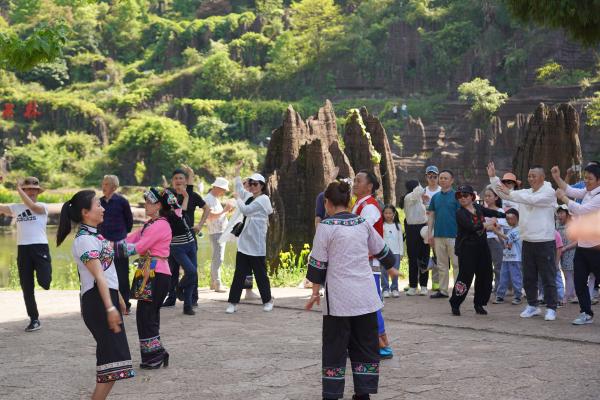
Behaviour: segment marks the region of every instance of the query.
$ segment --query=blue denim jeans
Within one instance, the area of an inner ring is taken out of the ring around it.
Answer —
[[[381,269],[381,287],[383,291],[389,291],[398,290],[398,276],[392,278],[392,283],[390,289],[389,280],[389,275],[386,269],[383,266]],[[395,260],[394,268],[399,271],[400,261],[400,254],[394,254]]]
[[[182,287],[184,294],[184,307],[191,307],[193,300],[193,293],[198,283],[197,262],[197,246],[195,242],[178,245],[171,245],[170,250],[177,263],[184,269],[184,276],[179,283],[179,286]]]
[[[558,300],[559,302],[563,302],[564,300],[565,289],[561,271],[557,268],[556,275],[556,284]],[[543,286],[541,283],[541,279],[539,276],[538,279],[539,295],[543,298],[544,296]]]
[[[512,283],[515,299],[520,299],[522,295],[523,280],[522,273],[522,267],[521,262],[515,261],[504,261],[501,267],[499,283],[497,289],[496,296],[500,298],[504,298],[510,281]]]

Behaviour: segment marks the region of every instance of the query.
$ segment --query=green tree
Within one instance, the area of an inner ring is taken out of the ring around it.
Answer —
[[[586,125],[600,127],[600,92],[596,92],[594,96],[591,100],[586,109],[587,119]]]
[[[24,38],[19,37],[15,31],[8,29],[0,31],[0,68],[5,69],[12,69],[20,71],[26,71],[43,62],[50,62],[57,58],[61,57],[63,53],[63,48],[67,39],[68,29],[66,25],[62,23],[52,26],[43,23],[38,26],[30,35]]]
[[[476,78],[471,81],[463,83],[458,87],[459,97],[460,100],[465,101],[471,104],[471,114],[473,118],[477,120],[483,118],[487,119],[495,113],[509,96],[505,93],[500,92],[486,79]]]
[[[108,153],[112,162],[118,165],[125,182],[132,183],[136,182],[135,171],[138,162],[143,161],[147,169],[143,179],[143,184],[158,183],[162,174],[174,168],[186,160],[189,155],[189,151],[191,144],[187,129],[179,122],[166,117],[150,116],[141,116],[129,120],[114,142],[109,146]]]
[[[525,23],[533,22],[538,25],[551,28],[558,29],[562,28],[574,39],[586,45],[591,46],[600,42],[600,2],[597,0],[562,0],[558,1],[536,0],[504,0],[507,7],[514,17]]]
[[[240,76],[241,68],[239,64],[229,58],[229,55],[224,51],[218,51],[205,59],[200,75],[200,79],[198,80],[194,91],[197,97],[211,99],[227,99],[231,97]]]
[[[271,40],[261,34],[253,32],[247,32],[238,39],[232,40],[229,44],[229,49],[231,57],[245,66],[264,66],[267,60],[267,56],[272,46]]]
[[[142,35],[143,19],[145,8],[145,4],[144,0],[115,0],[112,4],[106,17],[106,22],[103,36],[106,44],[110,51],[112,57],[121,61],[132,62],[139,55],[142,50],[140,42]]]
[[[82,178],[89,174],[95,161],[101,157],[101,152],[98,139],[94,136],[80,132],[68,132],[62,136],[51,132],[41,135],[37,141],[23,145],[9,147],[7,154],[12,170],[17,173],[37,176],[52,187],[76,186],[82,184]]]
[[[326,48],[340,38],[343,32],[343,21],[340,9],[332,0],[302,0],[291,4],[293,30],[297,31],[296,35],[300,37],[304,53],[308,55],[313,59],[318,57],[328,49]]]

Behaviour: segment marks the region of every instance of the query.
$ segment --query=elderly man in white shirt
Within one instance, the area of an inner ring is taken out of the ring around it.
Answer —
[[[555,219],[554,215],[557,207],[555,192],[550,183],[545,181],[545,173],[542,166],[535,165],[531,167],[528,173],[528,179],[531,189],[511,190],[504,185],[497,186],[497,193],[504,200],[520,203],[519,212],[520,216],[519,227],[523,243],[522,248],[523,282],[526,293],[528,304],[520,316],[524,318],[528,318],[542,314],[538,304],[538,274],[541,278],[547,307],[545,321],[552,321],[556,319],[557,298],[556,273]]]
[[[404,198],[403,206],[405,213],[405,219],[404,223],[406,236],[407,252],[409,263],[409,289],[406,294],[409,296],[418,295],[428,295],[427,286],[429,273],[427,269],[427,265],[429,260],[430,248],[428,244],[424,243],[420,235],[421,229],[427,225],[427,212],[422,200],[425,190],[416,180],[411,180],[406,182],[407,193]],[[417,284],[420,284],[420,290],[417,289]]]
[[[575,218],[574,222],[586,215],[600,211],[600,170],[600,166],[591,164],[584,169],[584,177],[585,189],[579,189],[571,187],[561,178],[559,169],[556,165],[551,170],[553,178],[559,187],[556,191],[556,197],[568,206],[569,211]],[[600,253],[597,249],[600,244],[600,240],[578,240],[574,261],[574,274],[575,288],[580,307],[580,315],[572,322],[575,326],[593,323],[593,312],[591,308],[591,300],[587,285],[589,274],[600,276]],[[582,199],[581,205],[572,199]]]

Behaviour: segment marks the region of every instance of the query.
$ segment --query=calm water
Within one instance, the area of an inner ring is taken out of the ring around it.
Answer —
[[[51,287],[56,289],[73,288],[79,288],[78,279],[76,270],[71,253],[71,247],[74,235],[70,235],[60,247],[56,247],[56,226],[49,226],[47,230],[50,246],[53,270],[53,281]],[[18,285],[18,276],[16,272],[17,244],[16,246],[16,229],[12,227],[2,227],[0,230],[0,288],[5,288],[9,286],[10,272],[12,267],[14,281],[12,286]],[[209,268],[211,253],[211,248],[207,233],[203,237],[199,239],[198,263],[201,270],[205,267]],[[234,265],[236,248],[234,244],[228,243],[226,248],[225,265]]]

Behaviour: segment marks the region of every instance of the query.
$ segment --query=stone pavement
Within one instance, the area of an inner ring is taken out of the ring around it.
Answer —
[[[559,310],[557,322],[546,322],[541,318],[526,320],[517,317],[523,306],[489,304],[489,316],[474,315],[471,298],[462,306],[463,317],[451,317],[448,301],[406,296],[399,299],[387,299],[384,311],[386,325],[396,356],[382,363],[379,394],[373,399],[413,399],[417,400],[458,399],[600,399],[600,321],[588,326],[574,327],[569,324],[579,311],[575,304]],[[111,399],[229,399],[301,400],[320,398],[321,317],[319,312],[306,312],[301,309],[310,292],[302,289],[274,289],[276,309],[271,313],[264,313],[258,303],[242,304],[235,315],[225,315],[226,295],[201,291],[201,301],[196,317],[183,316],[180,302],[176,308],[163,309],[161,335],[171,358],[170,367],[156,371],[136,370],[138,377],[116,383]],[[43,329],[32,333],[23,333],[25,311],[20,291],[0,291],[0,399],[88,399],[94,384],[95,362],[95,343],[80,318],[77,291],[37,292]],[[124,317],[135,366],[139,363],[135,315]],[[352,396],[352,380],[347,376],[346,399]]]

